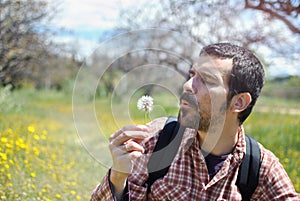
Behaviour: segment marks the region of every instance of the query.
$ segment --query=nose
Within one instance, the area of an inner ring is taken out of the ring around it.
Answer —
[[[183,86],[183,90],[184,92],[193,94],[197,93],[196,87],[195,89],[193,82],[194,84],[193,79],[193,77],[191,78],[186,82],[185,82]]]

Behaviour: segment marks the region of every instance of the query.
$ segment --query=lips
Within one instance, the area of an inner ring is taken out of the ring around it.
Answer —
[[[187,101],[183,99],[181,101],[181,105],[188,106],[191,104]]]

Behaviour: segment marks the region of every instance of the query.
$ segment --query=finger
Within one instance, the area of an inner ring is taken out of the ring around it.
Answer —
[[[149,137],[150,134],[146,132],[136,131],[128,131],[123,133],[111,141],[111,143],[117,146],[118,146],[127,142],[132,141],[140,142],[146,138]]]
[[[141,157],[143,156],[143,153],[136,151],[132,152],[130,152],[128,156],[129,156],[129,158],[131,161]]]
[[[110,142],[114,143],[117,146],[124,143],[126,141],[130,139],[138,139],[142,140],[149,136],[149,130],[148,126],[142,125],[128,125],[119,130],[110,137]]]
[[[136,151],[142,153],[146,152],[145,151],[144,147],[137,143],[137,142],[130,140],[131,141],[126,141],[125,143],[118,146],[115,145],[111,143],[110,146],[110,150],[113,156],[117,156],[117,157],[128,153]]]
[[[142,125],[129,125],[125,126],[110,136],[110,138],[114,139],[115,138],[122,134],[123,132],[128,131],[136,131],[149,132],[149,130],[148,126]]]
[[[119,147],[131,141],[138,143],[139,143],[144,140],[144,139],[148,137],[149,134],[148,133],[144,133],[138,132],[139,133],[126,132],[117,137],[113,139],[111,139],[109,147],[110,146],[111,148],[118,147]]]
[[[144,147],[137,143],[133,141],[130,141],[126,143],[123,145],[123,148],[125,152],[130,152],[137,151],[142,153],[146,152],[145,151]]]
[[[138,158],[144,155],[142,154],[144,153],[142,153],[138,151],[131,151],[133,152],[126,153],[122,155],[121,155],[117,158],[121,161],[126,161],[128,162]]]

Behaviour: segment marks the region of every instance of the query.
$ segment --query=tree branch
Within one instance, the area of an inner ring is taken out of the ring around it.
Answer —
[[[270,15],[271,18],[275,18],[280,20],[287,25],[287,26],[293,33],[300,34],[300,28],[296,27],[286,16],[279,14],[280,11],[286,13],[287,16],[291,16],[292,14],[292,12],[296,12],[296,18],[300,12],[300,7],[295,7],[288,2],[280,2],[279,3],[280,7],[276,10],[275,8],[275,4],[279,2],[276,2],[267,2],[264,0],[260,0],[259,4],[257,6],[250,3],[250,0],[245,0],[245,8],[246,8],[263,11],[264,12]],[[268,5],[275,9],[273,10],[267,7],[267,5]]]

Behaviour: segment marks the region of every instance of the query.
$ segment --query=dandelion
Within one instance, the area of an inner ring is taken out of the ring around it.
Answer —
[[[147,115],[149,116],[149,115],[153,108],[153,98],[150,96],[144,95],[146,96],[142,96],[139,100],[138,98],[137,107],[137,108],[142,111],[145,111],[145,119],[144,119],[146,123]]]
[[[146,96],[142,96],[138,101],[137,104],[137,108],[140,110],[142,110],[146,112],[151,112],[153,108],[153,98],[150,96],[144,95]]]

